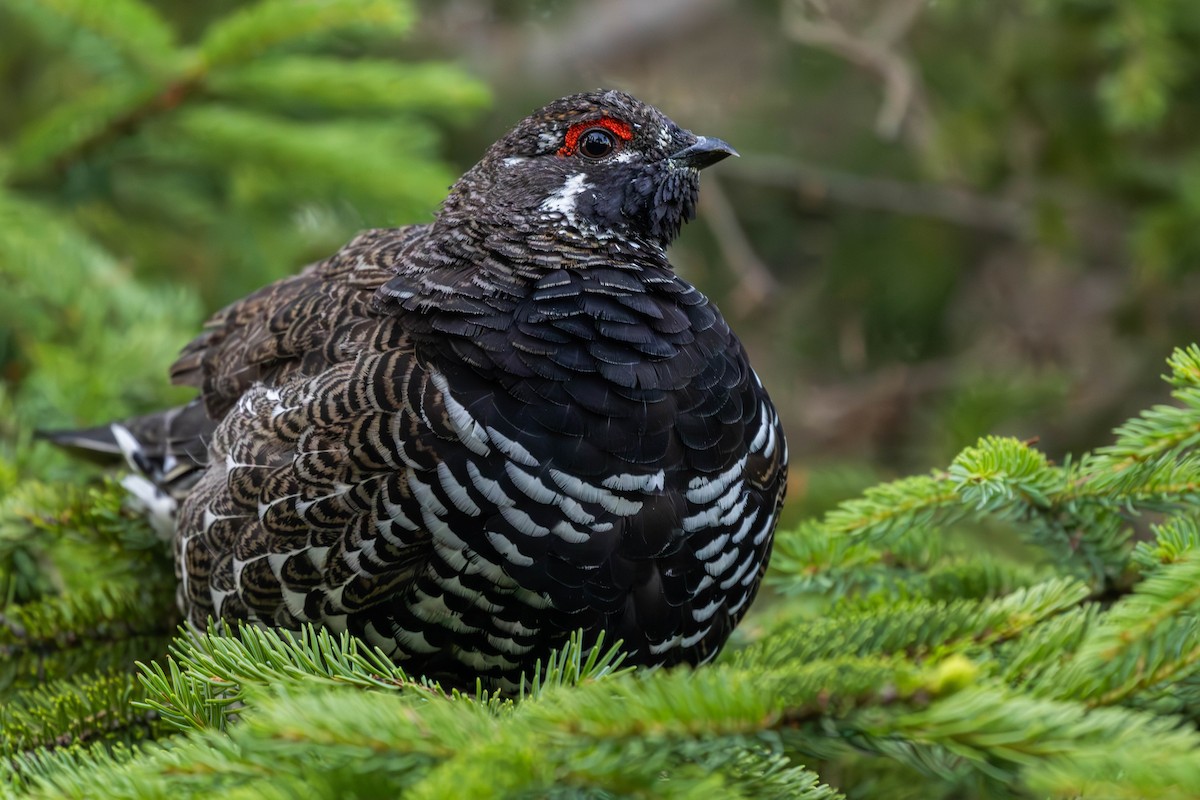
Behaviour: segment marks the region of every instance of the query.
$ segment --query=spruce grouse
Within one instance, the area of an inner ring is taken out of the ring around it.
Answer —
[[[735,153],[727,143],[683,130],[660,112],[619,91],[597,91],[559,99],[523,120],[456,183],[432,224],[364,232],[332,257],[247,296],[215,315],[171,369],[174,382],[197,387],[201,396],[181,409],[51,438],[70,446],[122,453],[152,481],[132,484],[175,528],[179,604],[191,626],[204,627],[209,616],[293,629],[306,621],[355,634],[416,673],[457,685],[507,686],[576,630],[622,642],[630,664],[697,664],[713,658],[747,609],[765,570],[785,485],[787,450],[779,419],[740,342],[708,298],[673,272],[664,249],[695,212],[699,170]]]

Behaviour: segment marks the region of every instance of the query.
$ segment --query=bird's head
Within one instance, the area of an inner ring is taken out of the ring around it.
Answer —
[[[681,128],[657,109],[617,90],[581,93],[559,99],[528,116],[488,150],[482,160],[455,184],[443,208],[443,216],[468,217],[479,221],[555,233],[572,240],[618,238],[647,240],[665,245],[677,235],[683,223],[694,217],[699,185],[699,170],[737,153],[723,140],[696,135]]]

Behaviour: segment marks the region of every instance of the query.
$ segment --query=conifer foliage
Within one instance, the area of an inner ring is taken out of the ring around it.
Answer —
[[[985,437],[943,469],[875,487],[823,517],[778,534],[768,594],[718,663],[707,668],[646,673],[624,668],[609,642],[587,651],[572,641],[534,672],[515,696],[446,693],[352,639],[309,629],[293,633],[214,627],[203,635],[177,633],[173,616],[174,578],[167,545],[126,506],[120,487],[30,441],[34,425],[75,424],[128,414],[165,401],[160,375],[199,321],[199,302],[134,274],[119,258],[141,265],[184,259],[214,295],[234,295],[334,246],[361,224],[413,218],[433,206],[452,176],[433,154],[440,124],[484,103],[482,87],[448,65],[401,63],[387,56],[386,43],[412,23],[406,3],[363,0],[261,0],[210,22],[189,44],[138,0],[10,0],[0,11],[0,67],[11,72],[53,50],[53,65],[9,111],[0,161],[0,524],[0,795],[19,797],[720,797],[825,799],[843,797],[1191,797],[1200,775],[1200,347],[1179,350],[1168,361],[1175,402],[1151,409],[1117,429],[1114,443],[1058,464],[1024,441]],[[230,287],[215,283],[218,267],[246,267]],[[339,57],[347,40],[365,57]]]
[[[1189,797],[1200,779],[1200,527],[1196,519],[1200,481],[1200,346],[1175,352],[1169,363],[1176,404],[1154,407],[1118,429],[1115,442],[1077,460],[1055,465],[1025,442],[989,437],[963,452],[947,469],[873,488],[821,519],[781,533],[770,577],[775,593],[719,664],[695,671],[634,672],[605,644],[586,651],[573,641],[533,674],[516,697],[452,694],[411,675],[356,640],[309,629],[293,634],[246,628],[175,636],[165,658],[144,659],[133,672],[120,660],[160,636],[171,576],[155,537],[121,509],[119,486],[18,492],[6,518],[5,699],[1,712],[6,790],[14,796],[92,796],[98,785],[114,797],[303,796],[689,796],[823,798],[842,797]],[[68,540],[132,565],[73,591],[58,591],[16,555]]]

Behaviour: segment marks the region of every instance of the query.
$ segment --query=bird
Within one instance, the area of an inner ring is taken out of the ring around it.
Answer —
[[[569,640],[618,642],[626,664],[642,667],[703,664],[716,656],[754,599],[767,565],[786,485],[787,445],[779,416],[738,339],[711,300],[675,272],[665,250],[696,212],[701,170],[737,153],[725,141],[684,130],[656,108],[618,90],[594,90],[557,99],[520,121],[454,184],[431,223],[364,231],[334,254],[217,311],[171,367],[171,380],[199,391],[186,406],[85,430],[52,432],[50,440],[69,448],[123,456],[135,470],[125,483],[174,541],[178,606],[189,626],[203,631],[213,618],[287,630],[311,624],[359,638],[414,674],[448,685],[514,690],[523,675]]]

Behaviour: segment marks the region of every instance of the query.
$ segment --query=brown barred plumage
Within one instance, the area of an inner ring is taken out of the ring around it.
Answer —
[[[457,684],[506,686],[575,630],[621,639],[634,664],[700,663],[713,657],[747,609],[766,567],[786,476],[786,444],[774,409],[739,343],[708,299],[672,272],[664,248],[694,211],[699,169],[733,152],[722,141],[695,136],[628,95],[610,91],[564,97],[521,122],[456,183],[434,224],[364,232],[331,258],[252,294],[215,315],[171,369],[174,381],[198,387],[200,398],[185,410],[122,423],[107,437],[153,478],[183,497],[175,524],[179,602],[190,623],[201,628],[210,616],[291,628],[308,620],[361,637],[418,673]],[[75,445],[105,438],[93,431],[58,437]]]

